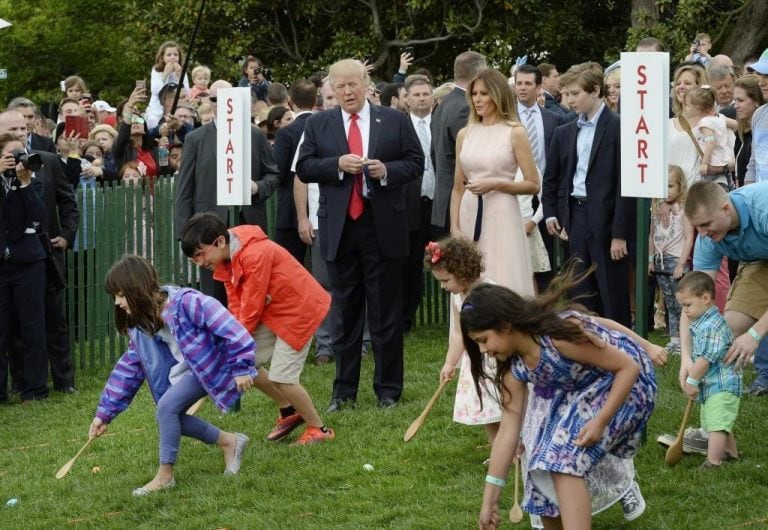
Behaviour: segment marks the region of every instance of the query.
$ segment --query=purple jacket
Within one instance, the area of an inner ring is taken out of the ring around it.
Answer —
[[[163,311],[162,317],[176,339],[180,350],[187,362],[192,373],[220,410],[226,412],[240,396],[233,377],[245,375],[256,376],[255,361],[255,343],[244,327],[215,299],[192,289],[167,286],[162,289],[169,293],[169,302]],[[103,422],[108,423],[128,406],[145,379],[156,403],[170,386],[168,378],[170,368],[176,363],[165,342],[136,328],[131,328],[128,332],[130,341],[128,349],[122,356],[113,370],[101,395],[96,414]]]

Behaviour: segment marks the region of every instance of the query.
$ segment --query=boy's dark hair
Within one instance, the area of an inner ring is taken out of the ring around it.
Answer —
[[[183,253],[188,257],[193,257],[194,255],[202,245],[210,245],[220,236],[224,236],[228,245],[229,242],[229,233],[226,225],[214,212],[202,212],[194,215],[186,222],[183,228],[181,236],[181,245]]]
[[[308,79],[302,79],[292,82],[289,91],[290,98],[295,106],[300,109],[312,109],[314,105],[317,95],[317,89],[314,83]]]
[[[689,293],[698,297],[708,294],[714,299],[715,293],[715,287],[713,279],[706,273],[699,271],[693,271],[688,273],[678,281],[676,292],[679,293]]]
[[[380,97],[380,101],[382,106],[391,107],[392,97],[399,97],[399,90],[405,86],[401,83],[387,83],[381,91]]]
[[[529,64],[525,64],[520,66],[515,73],[515,80],[518,74],[533,74],[535,77],[535,82],[536,86],[542,85],[542,74],[541,70],[537,67]]]

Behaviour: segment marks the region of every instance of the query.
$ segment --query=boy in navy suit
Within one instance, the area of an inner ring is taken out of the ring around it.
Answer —
[[[573,67],[560,77],[561,93],[571,108],[580,115],[577,120],[556,128],[549,148],[543,186],[544,215],[549,233],[569,242],[570,256],[580,259],[582,270],[595,265],[595,272],[578,287],[574,295],[585,296],[580,301],[593,311],[630,327],[631,319],[628,283],[628,242],[634,231],[634,200],[620,196],[620,121],[618,116],[607,108],[603,102],[603,70],[595,63],[584,63]]]

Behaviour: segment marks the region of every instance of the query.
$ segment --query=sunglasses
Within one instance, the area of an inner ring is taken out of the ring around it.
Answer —
[[[217,96],[209,96],[209,101],[215,103],[217,102]]]

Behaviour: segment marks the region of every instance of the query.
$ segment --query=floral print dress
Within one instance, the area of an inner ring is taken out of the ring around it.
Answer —
[[[627,336],[607,329],[589,317],[573,311],[561,312],[562,318],[576,318],[581,321],[586,331],[627,353],[640,367],[638,378],[625,402],[621,405],[610,422],[601,441],[590,447],[579,447],[574,444],[576,437],[585,424],[602,408],[610,391],[614,377],[612,373],[571,360],[561,355],[548,336],[540,336],[541,356],[538,365],[532,369],[526,366],[522,359],[515,357],[511,359],[511,373],[517,380],[532,384],[534,395],[550,402],[548,413],[543,417],[532,447],[526,447],[530,451],[523,508],[526,512],[547,517],[556,517],[560,514],[550,473],[560,473],[583,477],[604,457],[609,454],[625,459],[633,457],[639,448],[641,433],[653,410],[657,387],[653,365],[643,349]]]

